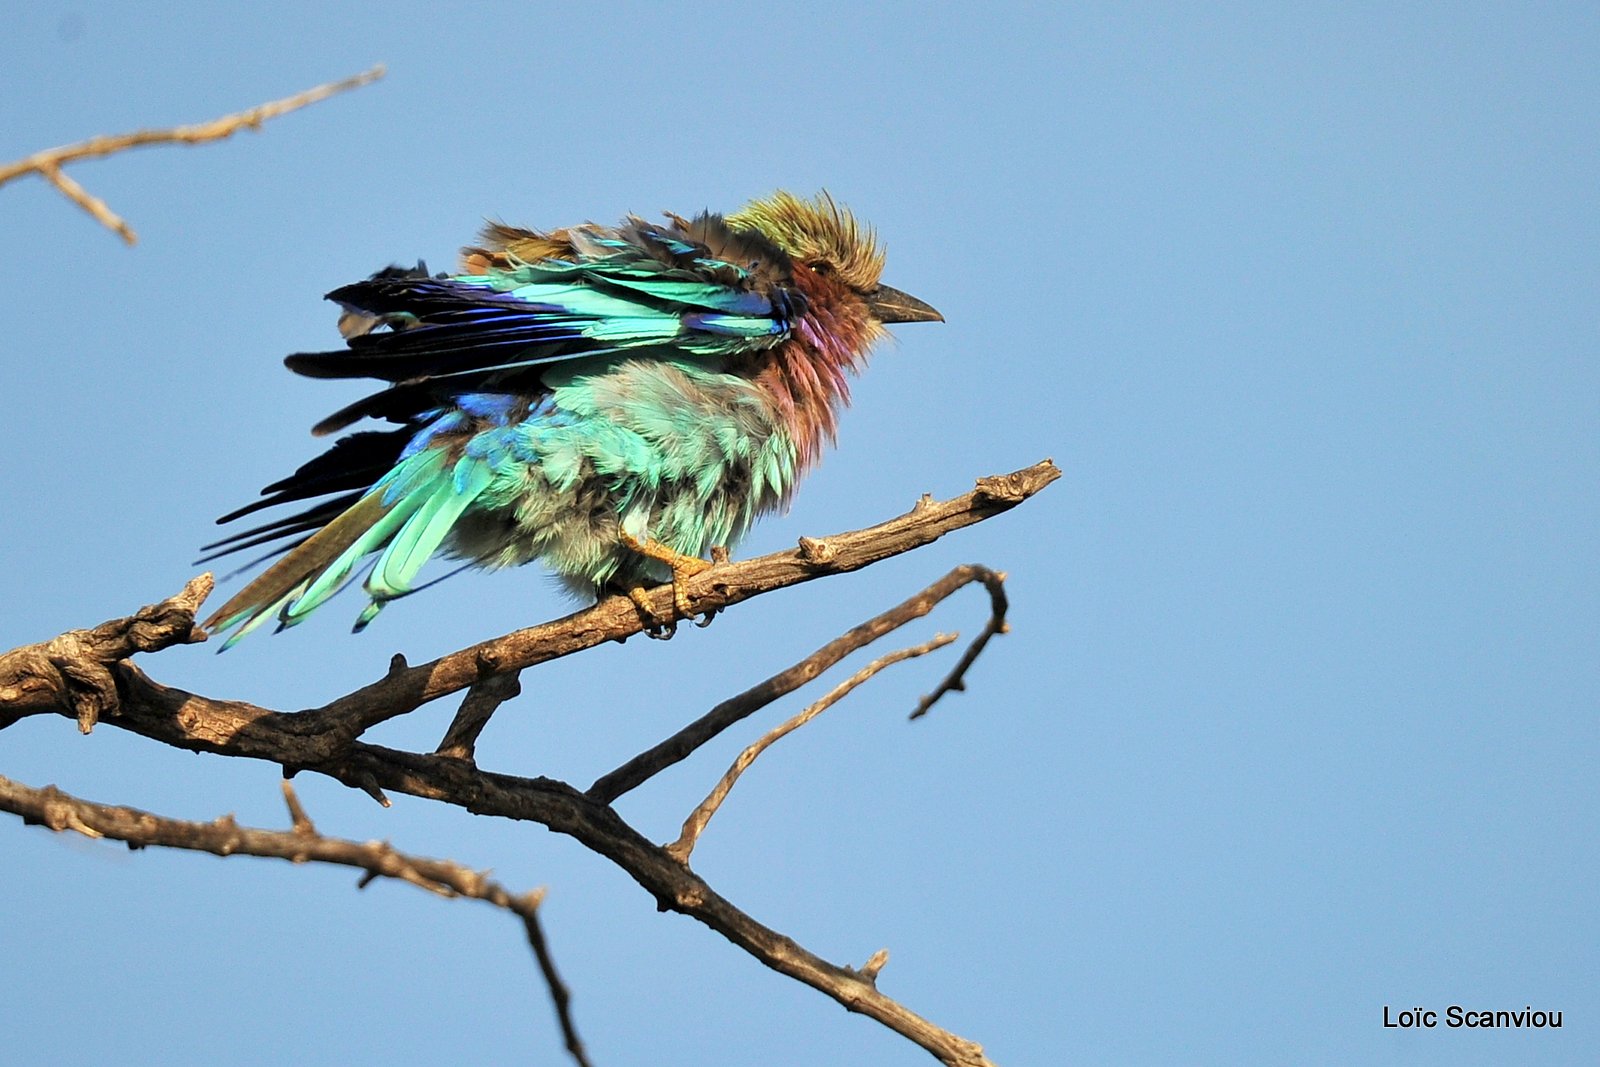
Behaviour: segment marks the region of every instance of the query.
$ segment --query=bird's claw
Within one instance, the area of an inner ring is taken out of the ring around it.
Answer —
[[[691,619],[694,614],[683,586],[687,580],[710,569],[714,564],[698,557],[683,554],[653,539],[641,540],[625,530],[619,530],[618,537],[623,546],[635,552],[668,565],[672,575],[673,603],[677,619]],[[644,596],[642,587],[629,590],[629,595],[642,615],[660,625]]]
[[[628,589],[626,594],[635,607],[643,624],[643,631],[647,637],[657,640],[668,640],[676,633],[677,619],[663,619],[658,616],[651,605],[646,590],[640,585]]]

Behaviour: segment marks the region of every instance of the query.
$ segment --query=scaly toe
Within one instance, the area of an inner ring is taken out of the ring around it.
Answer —
[[[645,589],[641,585],[627,589],[626,594],[635,607],[643,625],[643,632],[652,639],[666,640],[672,638],[676,628],[676,620],[662,619],[654,612]]]

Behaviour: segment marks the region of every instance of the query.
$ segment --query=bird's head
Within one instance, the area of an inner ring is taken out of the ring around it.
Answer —
[[[944,321],[939,311],[920,300],[880,282],[885,256],[871,228],[860,224],[848,210],[839,206],[825,191],[810,200],[781,190],[766,198],[754,201],[725,219],[730,227],[758,232],[787,253],[796,271],[796,280],[810,297],[821,296],[825,302],[859,306],[867,336],[861,339],[869,344],[886,324],[925,321]]]
[[[787,342],[767,351],[756,379],[773,398],[797,445],[799,467],[803,470],[818,461],[824,443],[835,437],[838,409],[849,401],[848,374],[860,370],[869,349],[884,332],[885,324],[944,320],[930,305],[880,282],[885,256],[872,231],[823,192],[811,200],[781,191],[728,215],[724,221],[733,234],[747,233],[783,255],[782,280],[774,283],[795,291],[802,311]]]

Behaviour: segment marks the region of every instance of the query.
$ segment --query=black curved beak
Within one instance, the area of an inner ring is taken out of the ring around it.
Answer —
[[[928,304],[908,294],[888,286],[881,286],[867,296],[869,310],[878,321],[886,324],[927,321],[945,321],[942,315]]]

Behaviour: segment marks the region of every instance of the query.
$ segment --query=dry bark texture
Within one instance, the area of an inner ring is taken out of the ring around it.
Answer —
[[[849,655],[927,613],[957,590],[976,582],[989,594],[989,618],[950,672],[911,714],[919,718],[945,693],[962,690],[967,669],[993,636],[1007,632],[1004,575],[981,565],[962,565],[904,601],[843,633],[792,666],[723,702],[667,739],[625,761],[584,790],[560,780],[485,772],[473,762],[475,739],[496,709],[520,691],[519,672],[548,661],[642,632],[646,625],[632,601],[619,596],[554,621],[505,635],[413,667],[396,655],[386,676],[308,711],[276,711],[240,701],[191,693],[159,683],[130,661],[134,654],[207,639],[194,620],[213,583],[209,574],[194,578],[179,594],[128,616],[0,654],[0,729],[30,715],[53,714],[73,719],[84,733],[103,723],[179,748],[277,762],[288,777],[300,772],[323,773],[386,804],[389,790],[457,806],[482,815],[535,822],[574,838],[624,869],[662,908],[694,917],[767,965],[882,1023],[954,1066],[988,1064],[980,1047],[935,1025],[876,989],[886,949],[858,968],[828,962],[746,914],[712,889],[688,864],[694,845],[739,777],[768,746],[820,713],[887,665],[933,652],[957,639],[949,634],[882,656],[746,749],[669,845],[656,845],[623,820],[612,805],[618,797],[672,766],[732,725],[813,679]],[[382,843],[361,844],[320,835],[288,789],[290,830],[244,829],[227,817],[211,823],[185,822],[0,780],[0,807],[31,823],[129,843],[351,865],[375,877],[398,878],[445,895],[482,899],[520,915],[556,1007],[571,1056],[587,1063],[538,921],[536,894],[516,894],[454,862],[405,855]],[[873,527],[820,539],[802,538],[796,549],[745,561],[719,563],[682,589],[694,613],[710,613],[788,586],[859,569],[1011,509],[1060,476],[1049,460],[1011,474],[981,479],[969,494],[941,502],[925,496],[907,513]],[[462,690],[467,694],[436,752],[397,751],[360,740],[366,729]],[[668,584],[650,592],[653,609],[665,616],[674,593]]]

